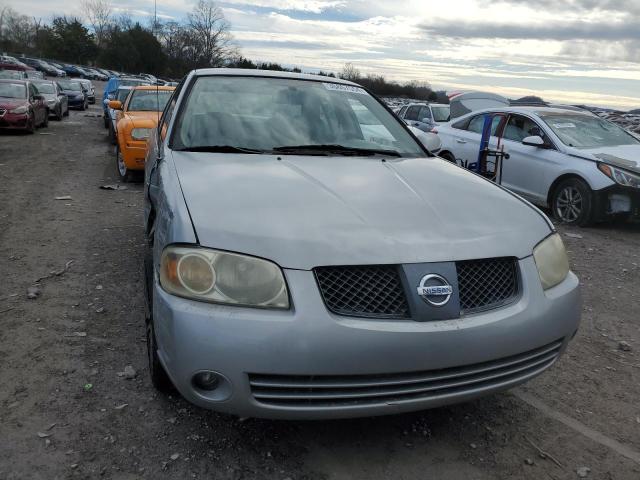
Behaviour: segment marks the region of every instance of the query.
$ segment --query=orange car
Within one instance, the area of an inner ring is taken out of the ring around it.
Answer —
[[[109,107],[116,110],[121,110],[117,114],[116,133],[117,137],[116,150],[116,164],[119,176],[125,182],[131,181],[136,171],[143,171],[147,152],[147,141],[152,132],[156,128],[162,112],[176,87],[139,86],[134,88],[123,103],[115,100],[109,101]]]

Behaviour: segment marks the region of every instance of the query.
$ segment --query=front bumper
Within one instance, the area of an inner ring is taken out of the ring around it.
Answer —
[[[612,217],[619,216],[626,216],[635,220],[640,220],[640,189],[618,185],[614,185],[594,192],[595,200],[595,221],[604,221]]]
[[[147,151],[147,141],[127,140],[121,148],[122,157],[128,170],[144,170]]]
[[[383,415],[425,409],[468,400],[518,385],[539,374],[554,363],[578,328],[581,308],[578,280],[572,273],[561,284],[546,292],[542,291],[533,258],[520,259],[522,293],[518,301],[506,307],[454,320],[423,322],[395,320],[376,320],[336,316],[326,310],[312,271],[285,270],[293,305],[290,311],[274,311],[223,306],[192,301],[169,295],[154,281],[154,321],[160,359],[177,389],[189,401],[199,406],[245,417],[296,419],[317,419]],[[267,377],[267,382],[317,381],[361,383],[376,375],[376,381],[406,383],[406,378],[418,375],[432,384],[445,376],[459,376],[461,371],[474,371],[473,380],[447,389],[436,388],[413,395],[362,399],[356,396],[350,401],[313,403],[304,401],[307,389],[298,389],[290,400],[274,402],[257,398],[255,382]],[[508,376],[492,375],[488,365],[498,363],[516,366],[511,358],[556,344],[556,350],[546,362],[523,368]],[[196,389],[191,382],[193,375],[201,370],[210,370],[221,374],[222,387],[212,393]]]
[[[29,115],[25,113],[26,114],[15,114],[7,112],[0,116],[0,128],[7,129],[27,129],[29,125]]]
[[[68,104],[69,108],[81,108],[84,104],[86,99],[82,98],[76,98],[68,97]]]

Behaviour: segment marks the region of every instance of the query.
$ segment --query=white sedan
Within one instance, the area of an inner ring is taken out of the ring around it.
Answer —
[[[612,217],[640,217],[640,140],[621,128],[588,112],[572,109],[544,107],[505,107],[472,112],[435,128],[443,144],[439,156],[468,168],[478,160],[482,131],[486,114],[493,117],[490,147],[497,148],[500,135],[509,159],[503,161],[501,185],[537,205],[550,208],[559,221],[583,226]]]

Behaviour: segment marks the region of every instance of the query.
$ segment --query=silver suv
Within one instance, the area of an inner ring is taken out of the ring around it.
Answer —
[[[176,388],[188,400],[203,407],[247,417],[294,418],[326,418],[380,415],[423,409],[467,400],[522,384],[554,364],[577,330],[581,312],[578,279],[570,270],[562,240],[543,213],[501,188],[449,162],[431,156],[403,123],[363,87],[337,79],[292,73],[222,69],[193,70],[173,93],[150,145],[145,174],[145,221],[148,246],[144,264],[147,307],[148,356],[152,381],[158,389]]]

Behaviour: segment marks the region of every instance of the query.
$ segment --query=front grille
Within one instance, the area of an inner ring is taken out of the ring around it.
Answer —
[[[410,314],[408,305],[398,272],[397,267],[393,266],[346,266],[344,267],[319,267],[314,270],[323,298],[328,309],[336,314],[380,318],[408,318]]]
[[[367,317],[372,318],[410,318],[411,314],[409,308],[406,295],[400,278],[398,266],[353,266],[319,267],[314,270],[322,296],[327,307],[330,311],[339,315]],[[461,315],[469,314],[501,307],[515,300],[519,292],[517,260],[512,257],[462,261],[456,262]]]
[[[518,286],[517,263],[516,259],[507,257],[490,259],[464,261],[456,262],[460,301],[461,314],[469,313],[496,308],[505,305],[515,299],[518,293]]]
[[[350,406],[382,406],[400,402],[422,400],[434,400],[451,396],[477,393],[486,389],[502,387],[520,382],[540,373],[552,365],[559,355],[562,344],[561,339],[550,344],[521,354],[486,362],[452,368],[406,373],[371,375],[285,375],[249,374],[249,381],[253,397],[262,404],[278,407],[309,408],[328,408]]]

